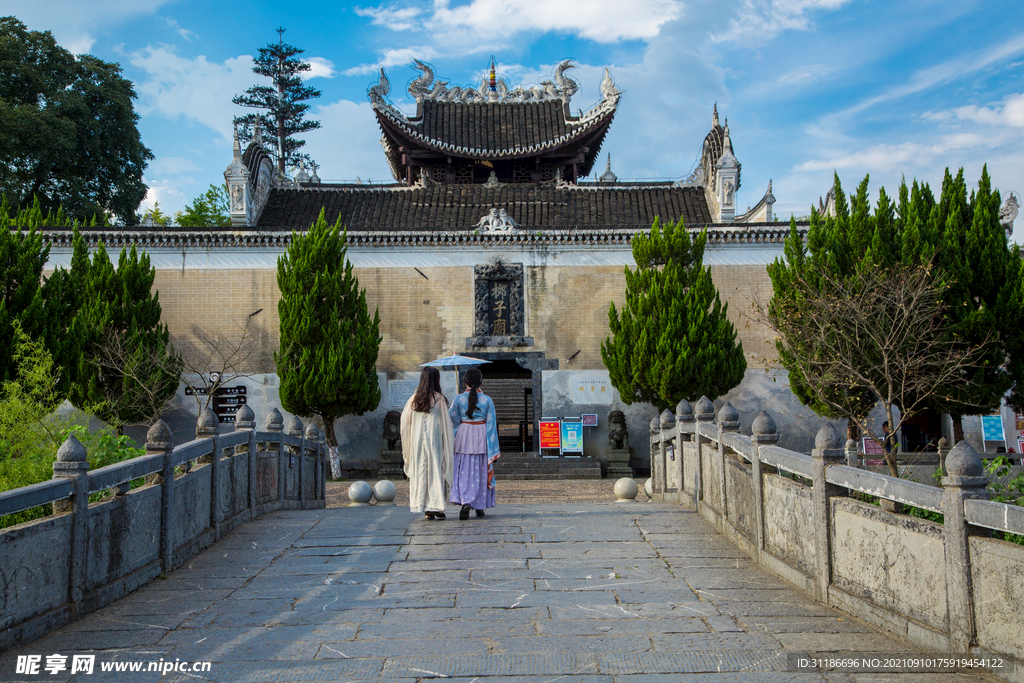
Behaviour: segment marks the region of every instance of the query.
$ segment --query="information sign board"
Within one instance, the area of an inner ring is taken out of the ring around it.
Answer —
[[[865,455],[884,456],[884,452],[880,444],[868,437],[863,437],[863,451]]]
[[[583,414],[582,417],[583,427],[598,427],[598,416],[595,414]]]
[[[990,415],[988,416],[981,416],[983,439],[986,441],[1003,441],[1005,438],[1001,415]]]
[[[561,447],[562,453],[583,453],[583,423],[581,419],[577,418],[563,418],[561,425]]]
[[[542,419],[539,424],[540,449],[558,449],[561,447],[560,434],[560,424],[558,420]]]
[[[418,380],[388,380],[389,408],[402,409],[415,392],[418,385]]]

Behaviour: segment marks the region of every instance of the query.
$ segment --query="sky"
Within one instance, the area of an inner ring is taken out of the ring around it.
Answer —
[[[303,137],[324,181],[391,181],[366,91],[383,65],[392,84],[391,101],[408,115],[416,111],[405,85],[420,73],[411,68],[412,57],[432,64],[438,77],[464,87],[477,85],[492,56],[512,86],[550,79],[558,61],[573,58],[577,67],[568,73],[581,85],[570,106],[585,111],[599,101],[602,72],[607,66],[623,94],[595,173],[604,172],[604,153],[610,153],[613,171],[622,179],[682,179],[696,166],[716,101],[742,167],[739,209],[758,203],[771,179],[779,217],[806,215],[831,186],[835,171],[849,192],[869,173],[873,195],[883,185],[892,197],[903,177],[928,182],[938,191],[944,168],[964,168],[968,182],[975,185],[986,162],[995,186],[1003,192],[1024,192],[1024,167],[1019,157],[1024,131],[1024,28],[1005,21],[1018,13],[1018,2],[957,0],[450,0],[343,3],[312,0],[296,3],[217,0],[0,0],[0,15],[14,14],[32,30],[49,30],[66,49],[118,62],[136,87],[140,135],[155,157],[144,173],[149,190],[143,209],[158,201],[164,212],[178,211],[213,183],[220,183],[231,158],[232,117],[247,112],[230,100],[251,85],[269,82],[250,71],[258,48],[276,40],[279,26],[312,66],[306,83],[323,91],[310,113],[323,127]],[[1017,222],[1014,240],[1024,242],[1024,215]]]

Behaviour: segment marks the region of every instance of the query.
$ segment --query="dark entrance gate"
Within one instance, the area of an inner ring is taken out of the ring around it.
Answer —
[[[534,416],[533,411],[533,381],[532,372],[518,365],[516,361],[511,359],[501,359],[479,366],[483,375],[482,391],[494,401],[497,416],[499,440],[502,452],[520,452],[532,450]]]

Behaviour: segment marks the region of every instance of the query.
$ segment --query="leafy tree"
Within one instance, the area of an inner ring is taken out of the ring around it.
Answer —
[[[181,360],[169,342],[169,332],[166,325],[160,323],[161,311],[157,293],[151,290],[155,275],[147,254],[138,255],[134,246],[129,252],[122,248],[116,271],[103,246],[99,244],[86,278],[84,302],[80,310],[85,337],[85,350],[78,365],[79,380],[72,389],[71,400],[78,408],[92,412],[121,431],[124,424],[133,424],[155,419],[166,401],[176,392],[181,372]]]
[[[308,161],[309,157],[299,152],[305,141],[296,139],[296,135],[320,128],[319,121],[305,120],[305,115],[310,106],[306,101],[320,97],[321,91],[303,84],[300,74],[310,70],[310,64],[297,59],[304,51],[283,42],[284,28],[278,28],[279,42],[259,49],[259,56],[254,59],[253,73],[272,79],[272,86],[255,85],[246,90],[245,94],[235,96],[231,102],[242,106],[267,110],[264,114],[249,114],[234,118],[234,123],[241,126],[244,137],[252,137],[257,126],[268,139],[277,139],[277,147],[268,151],[277,160],[278,170],[283,175],[287,166],[294,166],[304,159]]]
[[[808,299],[818,296],[832,285],[844,283],[854,276],[867,260],[874,263],[876,257],[889,257],[892,251],[888,234],[876,231],[875,221],[870,212],[867,177],[863,180],[849,205],[837,174],[833,186],[835,215],[823,216],[813,206],[805,244],[796,226],[795,220],[791,220],[790,233],[784,244],[784,255],[768,266],[767,271],[773,285],[773,296],[769,305],[769,316],[779,321],[814,303]],[[790,388],[800,401],[818,414],[831,419],[848,418],[848,436],[856,439],[859,422],[867,416],[877,401],[872,392],[861,385],[836,384],[826,387],[809,385],[803,374],[803,364],[796,358],[808,353],[809,349],[799,348],[797,339],[776,339],[776,348],[781,362],[788,372]],[[828,354],[828,350],[818,346],[819,351]]]
[[[351,414],[360,415],[377,407],[381,397],[375,366],[382,337],[379,331],[379,312],[369,316],[365,295],[352,271],[352,264],[347,259],[346,235],[341,230],[340,220],[331,227],[322,212],[307,234],[294,233],[286,253],[278,259],[280,349],[274,358],[280,380],[280,399],[285,410],[300,415],[319,415],[323,421],[334,478],[340,477],[340,463],[334,426],[335,418]]]
[[[143,222],[151,222],[153,225],[161,227],[167,227],[171,226],[173,220],[172,216],[168,215],[162,211],[159,205],[159,201],[155,201],[152,209],[143,216]]]
[[[703,266],[703,255],[707,237],[705,230],[693,241],[682,221],[662,227],[656,219],[649,234],[635,234],[632,243],[636,270],[625,267],[626,302],[620,314],[613,302],[609,310],[609,324],[612,336],[602,343],[601,352],[612,383],[625,403],[646,402],[655,405],[659,411],[674,406],[682,399],[694,400],[702,395],[713,397],[722,395],[741,382],[746,366],[741,343],[736,340],[736,330],[727,317],[727,304],[722,304],[708,268]]]
[[[176,223],[182,227],[194,228],[216,226],[226,227],[230,225],[229,203],[226,185],[217,185],[211,184],[205,193],[195,198],[191,204],[187,206],[183,212],[178,212],[174,218]]]
[[[0,165],[0,190],[12,206],[25,206],[37,196],[44,210],[55,211],[61,206],[67,214],[83,221],[98,213],[110,212],[126,225],[137,222],[136,209],[146,193],[142,174],[153,153],[142,144],[137,127],[138,116],[133,109],[134,87],[122,74],[119,66],[88,55],[76,57],[56,43],[50,32],[28,31],[23,23],[10,16],[0,18]]]

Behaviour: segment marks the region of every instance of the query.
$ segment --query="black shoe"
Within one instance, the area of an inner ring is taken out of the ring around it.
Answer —
[[[463,505],[460,512],[459,517],[460,520],[467,520],[469,517],[470,505]]]
[[[425,518],[429,520],[431,520],[435,519],[435,513],[433,512],[429,511],[425,512]]]
[[[484,510],[479,509],[475,511],[477,517],[483,517],[486,515],[485,514]]]
[[[435,518],[440,519],[446,519],[446,516],[444,512],[435,512],[434,514]]]

